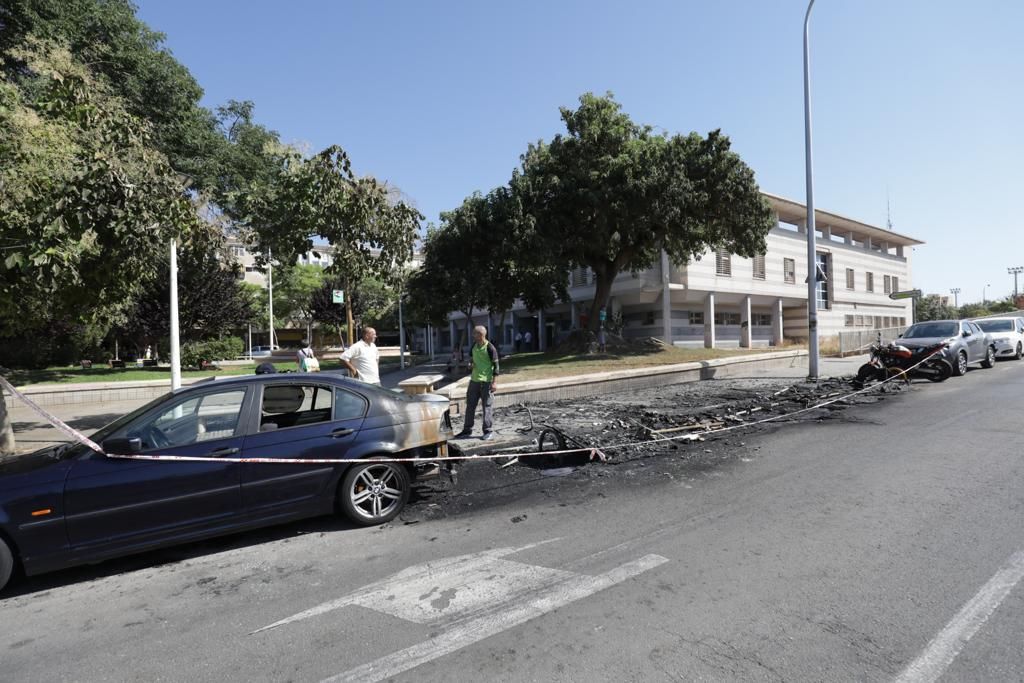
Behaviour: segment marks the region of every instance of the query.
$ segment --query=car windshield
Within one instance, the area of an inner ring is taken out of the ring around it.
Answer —
[[[1013,321],[1009,320],[992,320],[988,321],[977,321],[977,324],[986,332],[994,332],[1013,331]]]
[[[920,323],[912,326],[903,334],[904,338],[941,338],[955,336],[959,325],[955,322],[929,322],[927,323]]]
[[[112,433],[152,408],[170,399],[174,393],[166,393],[110,423],[89,436],[90,440],[100,444]],[[59,450],[58,456],[62,458],[72,457],[93,451],[82,443],[69,443]]]

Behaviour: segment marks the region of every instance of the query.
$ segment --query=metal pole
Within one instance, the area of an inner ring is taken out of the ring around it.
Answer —
[[[817,322],[817,278],[815,236],[815,222],[813,192],[812,141],[811,128],[809,40],[809,20],[814,0],[810,0],[805,17],[803,47],[804,69],[805,154],[807,218],[806,222],[807,236],[808,292],[808,336],[809,366],[808,379],[814,381],[818,379],[819,350]]]
[[[399,296],[399,321],[400,331],[399,329],[400,337],[399,339],[400,343],[400,369],[405,369],[405,363],[404,353],[405,347],[405,333],[403,321],[403,314],[402,293],[400,289]]]
[[[267,280],[268,284],[268,304],[269,326],[269,343],[271,355],[275,347],[274,340],[274,325],[273,302],[272,267],[272,252],[268,248]]]
[[[958,300],[958,295],[960,291],[960,288],[953,288],[949,290],[954,296],[954,304],[955,308],[959,309]]]
[[[1013,274],[1014,278],[1014,297],[1015,301],[1019,295],[1018,284],[1018,274],[1024,271],[1024,267],[1019,266],[1015,267],[1008,268],[1009,273]]]
[[[178,298],[177,277],[177,262],[176,239],[172,237],[170,243],[170,344],[171,366],[171,389],[175,390],[181,387],[181,369]]]
[[[248,342],[248,357],[251,362],[252,358],[252,327],[251,322],[248,326],[247,340]]]

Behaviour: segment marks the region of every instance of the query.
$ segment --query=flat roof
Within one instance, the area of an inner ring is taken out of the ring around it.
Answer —
[[[873,242],[885,242],[891,245],[900,245],[909,246],[925,244],[921,240],[836,214],[815,209],[815,223],[819,230],[823,226],[829,226],[836,233],[848,232],[871,238]],[[763,195],[768,198],[773,208],[781,220],[795,223],[806,219],[807,211],[806,205],[800,202],[762,191]]]

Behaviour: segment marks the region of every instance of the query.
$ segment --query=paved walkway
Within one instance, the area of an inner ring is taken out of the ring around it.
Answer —
[[[47,407],[47,410],[71,426],[88,435],[117,418],[146,403],[148,399],[136,399],[89,404],[85,403]],[[14,427],[18,451],[30,451],[56,442],[67,441],[66,437],[25,405],[15,404],[8,398],[8,407]],[[462,373],[453,377],[445,374],[447,360],[438,356],[437,360],[393,370],[381,376],[383,386],[396,389],[400,381],[422,374],[445,375],[445,379],[434,386],[438,389],[468,381],[468,374]],[[868,356],[856,356],[845,358],[822,358],[819,367],[819,374],[823,377],[853,375]],[[806,376],[806,365],[790,368],[778,368],[766,370],[752,370],[749,376],[759,378],[777,377],[797,380]]]

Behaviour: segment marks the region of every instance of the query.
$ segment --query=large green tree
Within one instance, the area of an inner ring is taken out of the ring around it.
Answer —
[[[584,93],[576,110],[560,109],[567,132],[529,146],[510,185],[548,243],[547,253],[568,268],[591,267],[596,277],[596,292],[588,324],[596,329],[599,309],[607,305],[613,281],[620,272],[645,270],[656,263],[663,248],[675,263],[686,263],[711,248],[725,248],[738,255],[750,257],[765,251],[765,237],[774,224],[771,208],[760,193],[751,169],[730,148],[730,140],[717,129],[706,136],[657,134],[650,126],[635,124],[610,94],[602,97]]]
[[[282,155],[279,170],[273,181],[253,189],[244,200],[248,226],[262,250],[269,250],[281,263],[290,263],[314,247],[314,239],[323,238],[331,244],[332,263],[327,269],[329,274],[340,278],[346,291],[352,291],[353,284],[368,276],[387,281],[393,277],[397,265],[405,262],[410,255],[422,216],[417,210],[402,202],[395,203],[389,199],[388,188],[371,177],[357,177],[353,172],[347,155],[340,147],[332,146],[306,160],[294,155]],[[349,335],[351,344],[353,331],[351,297],[346,302]]]

